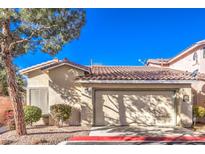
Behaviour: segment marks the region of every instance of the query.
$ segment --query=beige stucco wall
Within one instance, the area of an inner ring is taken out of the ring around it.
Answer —
[[[41,72],[43,71],[37,70],[32,72],[31,72],[28,74],[27,87],[48,87],[49,83],[48,80],[49,82],[49,78],[48,74]]]
[[[53,105],[54,104],[66,103],[74,107],[73,108],[73,109],[70,122],[68,122],[72,125],[79,125],[78,121],[82,120],[83,122],[84,115],[82,119],[80,113],[81,107],[81,101],[82,103],[83,104],[89,104],[85,102],[90,98],[83,93],[84,89],[79,85],[74,82],[75,77],[78,76],[82,75],[85,73],[81,70],[71,68],[73,67],[67,66],[63,66],[55,68],[49,71],[43,72],[41,70],[37,70],[32,72],[28,74],[27,97],[27,104],[30,104],[29,99],[29,89],[41,87],[46,88],[48,88],[48,102],[49,106]],[[86,110],[83,107],[84,111]],[[49,108],[48,106],[48,110],[49,112]],[[90,99],[89,102],[91,102]]]
[[[74,104],[79,101],[80,98],[79,98],[76,87],[75,88],[75,83],[74,81],[76,76],[83,75],[83,72],[72,68],[73,67],[67,66],[62,66],[57,68],[56,68],[49,71],[48,76],[49,74],[49,104],[51,105],[61,103],[67,103]]]
[[[94,125],[93,116],[93,104],[95,103],[94,98],[95,93],[95,89],[102,89],[106,90],[113,89],[121,89],[125,90],[134,89],[142,89],[151,90],[162,89],[179,91],[179,106],[181,113],[179,113],[178,122],[184,126],[190,126],[192,122],[192,101],[187,102],[182,104],[183,97],[186,93],[191,99],[192,95],[191,92],[191,88],[189,84],[85,84],[75,83],[74,80],[76,76],[83,75],[84,73],[83,71],[67,66],[62,66],[51,70],[47,72],[42,72],[39,70],[28,74],[28,89],[34,87],[47,87],[49,95],[49,105],[60,103],[67,103],[74,107],[75,111],[73,111],[70,122],[68,122],[72,125],[79,125],[77,124],[86,125]],[[81,121],[81,123],[75,122],[77,121]]]
[[[203,58],[203,47],[205,47],[204,45],[200,45],[202,46],[197,47],[192,53],[184,57],[177,61],[172,63],[168,66],[157,65],[155,64],[149,63],[148,67],[149,66],[160,67],[168,67],[173,69],[185,71],[192,72],[197,69],[198,69],[200,73],[205,73],[205,58]],[[196,63],[197,62],[193,60],[193,56],[195,52],[197,53],[198,57],[198,62]]]
[[[91,97],[86,94],[85,90],[80,84],[76,84],[74,80],[75,80],[76,76],[79,76],[84,75],[84,72],[80,70],[67,66],[62,66],[55,69],[50,70],[49,73],[49,105],[57,104],[62,103],[66,103],[74,107],[74,110],[70,122],[71,125],[79,125],[75,122],[81,120],[83,125],[85,122],[85,125],[89,123],[89,121],[84,121],[84,119],[86,119],[87,114],[84,112],[89,112],[87,111],[90,107],[91,99]],[[79,111],[80,113],[77,112]]]
[[[28,79],[27,82],[27,87],[26,100],[26,104],[30,104],[29,99],[30,99],[29,92],[30,88],[48,88],[49,86],[49,78],[48,74],[44,73],[40,70],[35,70],[37,71],[33,71],[27,74]]]
[[[193,92],[194,94],[194,103],[201,106],[205,107],[205,81],[196,81],[198,82],[193,82],[192,85]]]
[[[195,51],[197,53],[198,57],[198,63],[195,63],[197,62],[193,60],[193,56],[194,52],[187,56],[174,63],[169,66],[169,68],[180,70],[191,72],[192,72],[197,69],[199,69],[199,68],[201,64],[200,60],[201,60],[202,51],[203,50],[199,49]]]
[[[176,101],[175,99],[176,103],[175,101],[177,108],[177,122],[179,126],[187,127],[191,127],[192,125],[192,119],[193,117],[192,112],[193,102],[192,95],[192,91],[190,87],[186,87],[188,88],[180,88],[180,89],[176,91],[175,97]],[[184,100],[184,96],[188,96],[189,100]]]

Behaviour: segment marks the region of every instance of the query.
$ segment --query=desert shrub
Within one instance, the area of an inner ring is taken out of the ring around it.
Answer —
[[[39,121],[42,115],[42,112],[40,108],[35,106],[24,106],[24,115],[26,124],[30,124],[32,127],[32,123],[35,122]]]
[[[0,145],[8,145],[12,143],[14,142],[11,140],[4,139],[0,139]]]
[[[194,116],[198,118],[202,118],[205,117],[205,108],[201,106],[196,105],[194,106],[193,107],[193,112]]]
[[[5,110],[4,119],[4,123],[9,129],[10,130],[15,130],[15,122],[13,110],[7,110],[6,112]]]
[[[31,142],[33,145],[44,144],[48,143],[48,140],[41,138],[33,138],[31,141]]]
[[[53,105],[50,107],[51,115],[55,122],[55,125],[60,126],[60,122],[62,122],[62,123],[70,118],[71,110],[71,106],[70,106],[66,104],[56,104],[54,105]]]

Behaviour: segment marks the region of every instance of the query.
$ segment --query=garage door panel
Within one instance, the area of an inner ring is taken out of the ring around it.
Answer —
[[[175,125],[175,111],[174,107],[173,98],[174,93],[171,91],[96,91],[95,104],[96,102],[95,123],[97,125],[129,125],[131,124],[144,125],[173,126]]]
[[[119,109],[117,101],[117,95],[109,95],[101,93],[96,93],[96,100],[98,100],[98,105],[96,105],[96,116],[99,116],[96,119],[96,125],[116,125],[120,124],[119,119],[119,113],[118,109]]]

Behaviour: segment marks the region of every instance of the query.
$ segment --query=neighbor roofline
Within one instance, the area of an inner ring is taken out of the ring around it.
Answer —
[[[185,57],[193,52],[194,52],[195,49],[199,48],[204,45],[205,45],[205,40],[203,40],[198,42],[197,42],[191,46],[180,53],[174,57],[169,60],[168,63],[171,64],[179,60],[183,57],[185,56]]]
[[[149,58],[147,61],[147,65],[151,64],[160,65],[162,64],[160,63],[163,63],[163,66],[169,66],[169,65],[174,63],[180,60],[184,57],[188,56],[190,54],[196,50],[194,49],[197,49],[204,45],[205,45],[205,40],[203,40],[198,42],[197,42],[184,50],[178,54],[174,57],[170,59],[166,62],[156,62],[149,61]]]

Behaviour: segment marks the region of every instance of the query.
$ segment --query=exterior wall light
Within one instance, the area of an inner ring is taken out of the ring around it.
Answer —
[[[189,96],[188,95],[184,95],[183,98],[183,102],[188,102],[189,100]]]

